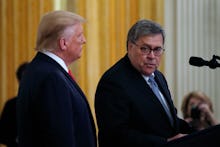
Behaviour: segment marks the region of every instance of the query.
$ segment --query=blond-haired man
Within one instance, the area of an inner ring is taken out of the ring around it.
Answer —
[[[96,147],[96,139],[94,122],[91,113],[87,100],[81,89],[68,73],[68,66],[77,59],[81,57],[82,47],[86,42],[83,32],[83,28],[84,18],[76,14],[65,11],[52,11],[43,16],[39,25],[36,46],[37,53],[27,69],[24,79],[22,79],[19,90],[17,107],[18,113],[18,137],[19,147]]]

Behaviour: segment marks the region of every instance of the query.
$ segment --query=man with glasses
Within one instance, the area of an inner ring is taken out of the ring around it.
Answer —
[[[105,73],[99,82],[95,96],[95,108],[99,132],[99,147],[147,147],[164,145],[168,142],[186,135],[191,132],[191,129],[185,121],[177,117],[175,108],[173,104],[170,92],[165,78],[161,72],[157,70],[161,60],[162,55],[164,51],[164,42],[165,38],[164,31],[159,24],[156,23],[149,20],[141,20],[132,26],[128,33],[127,40],[127,54]]]

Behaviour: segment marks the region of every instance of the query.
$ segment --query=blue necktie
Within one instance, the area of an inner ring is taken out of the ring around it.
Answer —
[[[152,74],[149,78],[148,82],[150,83],[150,86],[152,90],[157,97],[160,102],[162,105],[166,113],[167,114],[170,121],[173,126],[173,118],[171,114],[170,110],[166,102],[164,101],[163,100],[159,92],[159,89],[157,84],[155,80],[154,81],[154,77]]]

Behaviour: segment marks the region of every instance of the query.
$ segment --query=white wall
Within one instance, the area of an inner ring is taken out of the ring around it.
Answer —
[[[165,0],[165,20],[166,42],[165,49],[166,47],[165,56],[165,75],[168,81],[179,116],[183,116],[180,110],[183,96],[189,92],[193,90],[199,90],[205,92],[211,99],[214,105],[214,113],[218,120],[220,120],[220,68],[212,69],[208,67],[197,67],[189,65],[189,58],[192,56],[196,56],[201,57],[206,60],[211,60],[213,54],[220,56],[220,0]],[[220,63],[220,60],[217,61]]]

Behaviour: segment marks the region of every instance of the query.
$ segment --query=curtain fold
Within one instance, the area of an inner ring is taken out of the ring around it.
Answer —
[[[93,109],[94,96],[97,84],[101,76],[104,72],[106,70],[118,60],[125,55],[126,51],[126,40],[128,30],[137,20],[142,19],[150,19],[155,21],[163,25],[164,5],[164,0],[73,0],[67,0],[67,10],[75,12],[81,15],[88,20],[85,26],[85,32],[87,41],[83,51],[83,54],[80,60],[72,66],[74,73],[77,77],[78,82],[86,94]],[[163,72],[163,62],[160,67]]]
[[[118,60],[126,54],[126,40],[128,29],[139,19],[151,19],[163,25],[164,0],[61,0],[24,0],[20,1],[16,0],[0,0],[0,15],[2,19],[0,23],[0,71],[0,110],[2,110],[4,104],[7,99],[17,94],[18,85],[16,79],[15,72],[17,68],[22,62],[31,60],[36,52],[34,51],[37,27],[41,16],[46,12],[55,9],[62,9],[78,13],[88,20],[85,26],[85,34],[87,42],[83,49],[83,54],[81,58],[70,66],[78,83],[87,96],[93,112],[94,112],[93,102],[96,88],[98,81],[105,70],[106,70]],[[163,70],[163,64],[159,67]]]
[[[35,46],[35,41],[37,28],[41,15],[46,12],[53,9],[53,0],[46,0],[48,1],[40,0],[21,0],[23,1],[15,0],[0,0],[0,15],[1,19],[0,26],[0,81],[0,110],[2,110],[6,100],[16,95],[18,89],[18,85],[16,77],[16,71],[19,65],[26,61],[30,61],[35,54],[34,48]]]

